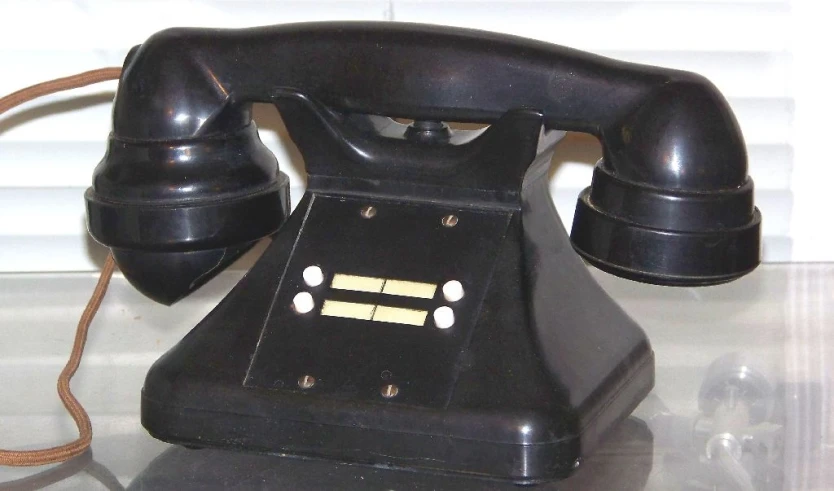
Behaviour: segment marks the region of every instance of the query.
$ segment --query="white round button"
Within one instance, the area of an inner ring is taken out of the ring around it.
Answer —
[[[453,326],[455,321],[454,311],[449,306],[443,306],[436,309],[433,314],[434,321],[437,328],[443,329],[447,329]]]
[[[324,280],[324,276],[323,272],[321,268],[317,266],[309,266],[303,270],[302,274],[304,281],[308,286],[312,287],[316,287],[322,284]]]
[[[443,295],[446,300],[450,302],[456,302],[462,299],[464,295],[463,285],[458,280],[453,280],[445,283],[442,288]]]
[[[311,294],[307,292],[300,292],[294,297],[293,302],[293,306],[296,311],[301,314],[305,314],[311,312],[315,306],[315,302]]]

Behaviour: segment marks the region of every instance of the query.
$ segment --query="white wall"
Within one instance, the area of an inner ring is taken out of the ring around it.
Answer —
[[[423,22],[466,26],[523,35],[623,59],[697,71],[712,79],[728,98],[742,126],[748,146],[751,172],[757,186],[756,199],[764,217],[764,252],[766,261],[805,261],[834,260],[831,231],[821,207],[834,174],[819,127],[826,123],[832,107],[826,97],[830,83],[816,67],[829,58],[824,46],[833,45],[825,21],[828,2],[808,0],[648,0],[493,2],[453,1],[317,1],[217,0],[183,1],[30,0],[2,2],[3,21],[0,30],[0,95],[46,79],[100,67],[120,65],[127,50],[158,30],[175,25],[239,27],[311,20],[355,19]],[[47,97],[0,117],[0,272],[95,270],[104,251],[85,235],[83,193],[102,154],[110,123],[109,112],[115,82]],[[565,142],[553,183],[554,199],[565,223],[570,224],[577,192],[590,182],[591,165],[600,154],[596,140],[576,134]],[[299,199],[303,187],[298,159],[278,141],[283,126],[272,108],[262,106],[255,112],[264,138],[292,178],[294,199]]]

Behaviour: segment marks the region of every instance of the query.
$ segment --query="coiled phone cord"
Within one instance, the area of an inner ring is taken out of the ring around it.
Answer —
[[[92,440],[92,427],[90,419],[84,408],[71,392],[70,381],[78,369],[86,342],[88,329],[99,308],[107,289],[115,267],[115,263],[112,254],[108,254],[96,286],[86,307],[79,321],[71,353],[68,361],[58,378],[57,389],[59,397],[76,424],[79,434],[77,439],[69,443],[45,449],[24,451],[0,450],[0,465],[9,466],[35,466],[62,462],[81,454],[89,448]],[[114,67],[94,70],[37,84],[17,91],[0,99],[0,115],[23,103],[45,95],[119,78],[122,68]]]

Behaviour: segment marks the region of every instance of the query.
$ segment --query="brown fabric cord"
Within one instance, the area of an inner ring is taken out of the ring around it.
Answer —
[[[80,73],[75,75],[44,82],[19,90],[0,99],[0,115],[11,109],[19,105],[42,96],[66,90],[82,87],[109,80],[119,79],[121,72],[121,68],[117,67],[110,67]]]
[[[62,462],[81,454],[90,446],[92,438],[92,427],[88,414],[71,392],[70,381],[79,367],[87,337],[89,327],[105,295],[115,267],[113,256],[109,254],[102,269],[98,282],[88,303],[79,321],[71,353],[68,361],[58,378],[57,387],[58,394],[63,404],[75,422],[79,432],[79,438],[69,443],[47,449],[26,451],[0,450],[0,465],[13,466],[34,466]],[[103,68],[38,84],[18,91],[0,99],[0,114],[21,104],[41,96],[61,91],[119,78],[121,72],[121,68]]]

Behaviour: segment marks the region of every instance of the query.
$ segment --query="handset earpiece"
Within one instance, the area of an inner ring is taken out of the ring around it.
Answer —
[[[747,155],[740,129],[727,103],[715,87],[705,79],[690,76],[655,89],[638,105],[602,132],[605,155],[595,167],[592,182],[578,197],[570,239],[578,253],[596,267],[618,276],[647,283],[671,286],[703,286],[728,282],[751,272],[760,262],[761,216],[753,201],[754,186],[747,174]]]
[[[116,262],[129,282],[148,297],[165,304],[171,304],[202,285],[247,251],[256,241],[275,232],[289,214],[289,182],[287,176],[279,172],[276,158],[260,141],[255,123],[250,121],[237,130],[187,138],[138,140],[113,133],[110,137],[106,155],[95,170],[92,187],[86,192],[88,228],[95,239],[111,248]]]

